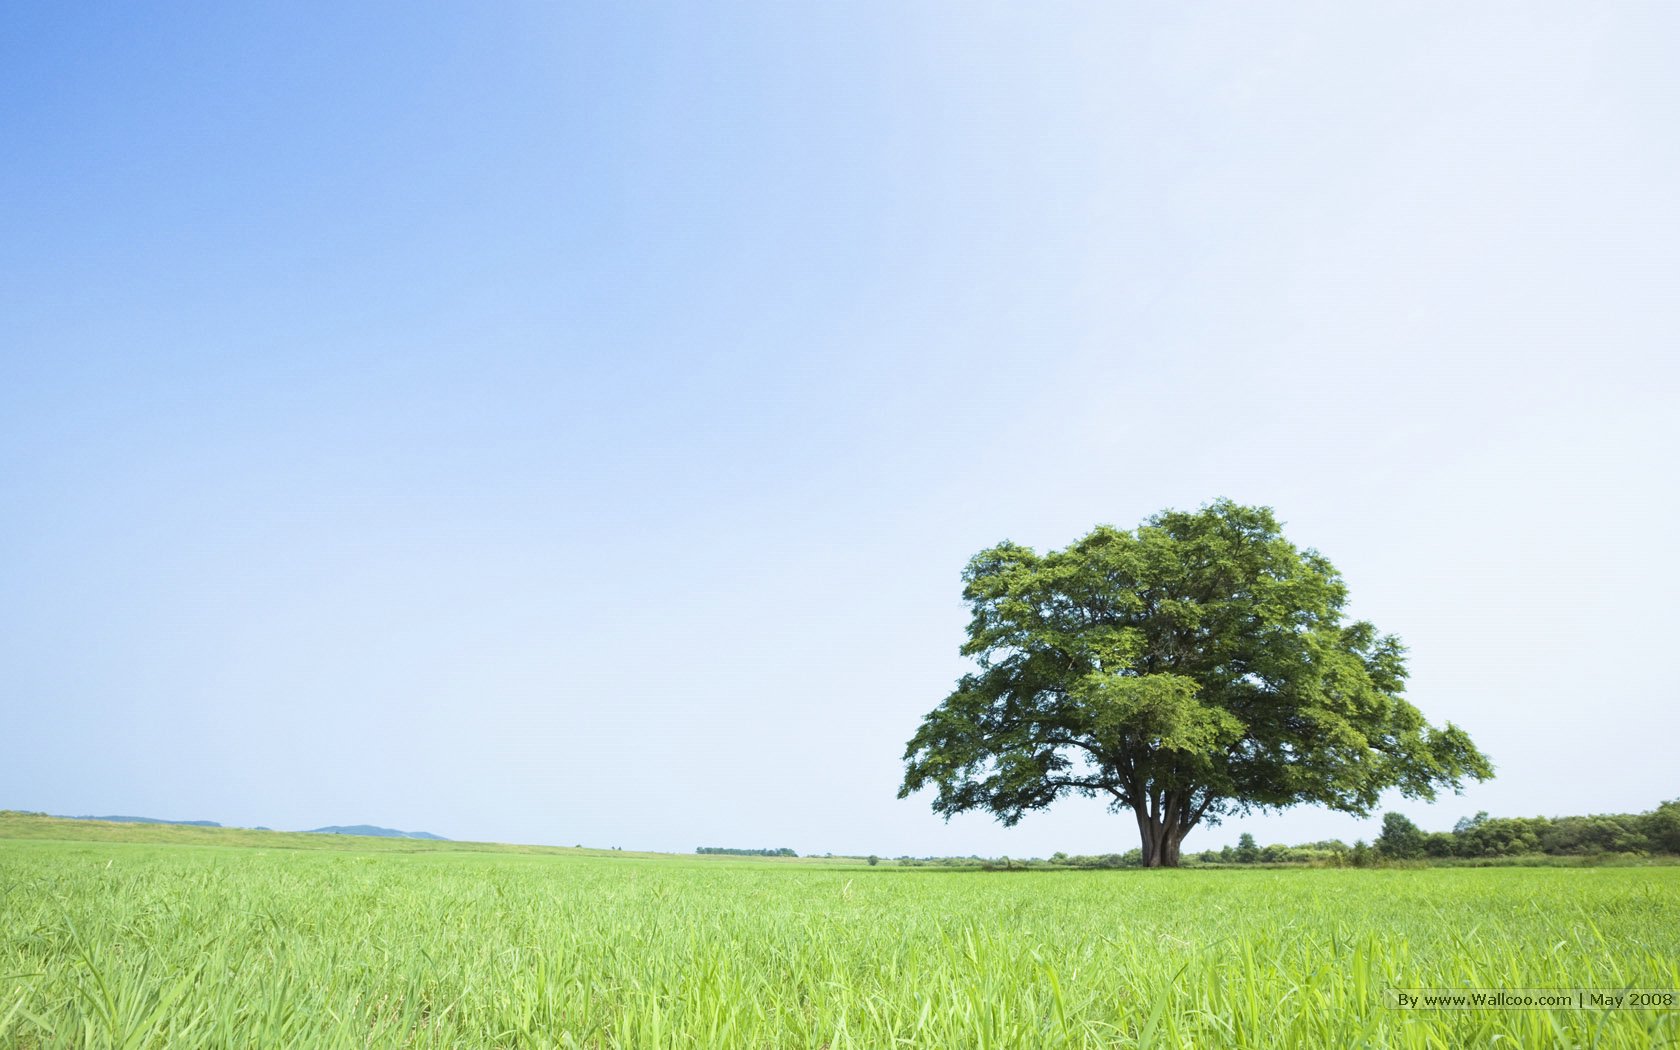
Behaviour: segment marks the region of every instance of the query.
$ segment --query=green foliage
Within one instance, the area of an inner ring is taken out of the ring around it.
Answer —
[[[1245,833],[1240,839],[1238,848],[1225,847],[1218,851],[1208,850],[1196,855],[1197,863],[1218,865],[1241,864],[1290,865],[1329,867],[1345,867],[1350,847],[1337,840],[1332,840],[1293,845],[1277,843],[1259,847],[1251,835]]]
[[[1380,1005],[1391,986],[1680,987],[1680,868],[1411,870],[1018,871],[1012,874],[725,857],[638,858],[623,852],[486,853],[463,850],[306,849],[0,840],[0,1046],[31,1049],[127,1047],[142,1050],[248,1047],[371,1048],[525,1047],[656,1048],[1010,1048],[1391,1047],[1675,1046],[1680,1016],[1672,1011],[1399,1012]]]
[[[1133,849],[1123,853],[1114,853],[1099,855],[1070,855],[1063,853],[1055,854],[1050,861],[1051,865],[1085,869],[1115,869],[1141,866],[1142,862],[1141,850]]]
[[[1336,839],[1293,845],[1273,844],[1261,847],[1250,833],[1240,835],[1238,846],[1204,851],[1194,857],[1197,864],[1292,864],[1338,867],[1354,863],[1356,851],[1359,867],[1391,862],[1433,862],[1452,863],[1498,861],[1546,863],[1546,858],[1599,864],[1607,860],[1622,863],[1680,855],[1680,802],[1668,801],[1647,813],[1543,818],[1490,818],[1486,811],[1458,821],[1452,832],[1425,832],[1399,812],[1385,813],[1381,835],[1361,852]]]
[[[1490,818],[1485,811],[1457,822],[1451,833],[1422,833],[1400,814],[1387,813],[1379,845],[1385,857],[1488,858],[1540,855],[1563,857],[1584,857],[1606,855],[1680,854],[1680,802],[1669,801],[1646,813],[1555,817]],[[1410,831],[1403,840],[1416,846],[1403,851],[1390,847],[1390,821],[1402,822]]]
[[[710,847],[698,847],[696,853],[702,855],[754,856],[771,857],[798,857],[797,853],[790,848],[762,849]]]
[[[1270,510],[1219,501],[1196,512],[1162,511],[1131,532],[1102,525],[1067,549],[1042,554],[1008,541],[974,556],[964,573],[964,596],[973,614],[963,652],[979,664],[923,722],[908,744],[901,797],[932,786],[934,810],[944,815],[983,809],[1008,825],[1068,794],[1103,798],[1138,820],[1146,865],[1175,864],[1182,836],[1199,823],[1232,813],[1313,803],[1364,815],[1390,787],[1417,799],[1491,774],[1491,767],[1458,727],[1433,728],[1403,696],[1404,651],[1397,638],[1345,618],[1346,584],[1324,556],[1289,544]]]
[[[1423,832],[1405,816],[1396,812],[1385,813],[1382,831],[1375,843],[1376,849],[1385,859],[1414,859],[1425,855],[1425,840]]]
[[[1672,800],[1661,804],[1656,810],[1646,816],[1643,829],[1654,849],[1661,852],[1680,855],[1680,800]]]

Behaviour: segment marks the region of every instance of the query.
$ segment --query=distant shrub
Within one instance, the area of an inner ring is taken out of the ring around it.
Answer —
[[[1411,820],[1396,811],[1384,814],[1383,829],[1376,841],[1376,849],[1385,859],[1415,859],[1425,854],[1425,835]]]
[[[696,854],[710,855],[755,856],[784,857],[798,857],[797,853],[790,848],[770,849],[753,849],[710,847],[700,847],[696,849]]]
[[[1260,856],[1260,851],[1252,834],[1245,832],[1240,835],[1235,857],[1237,863],[1248,864],[1258,863]]]

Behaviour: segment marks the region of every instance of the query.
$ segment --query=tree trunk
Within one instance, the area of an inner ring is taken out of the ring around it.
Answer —
[[[1160,866],[1158,849],[1156,845],[1158,839],[1155,833],[1155,825],[1147,813],[1140,806],[1137,816],[1141,840],[1142,866],[1147,868]]]
[[[1180,845],[1189,828],[1184,826],[1179,817],[1179,805],[1175,798],[1163,806],[1161,812],[1153,815],[1140,805],[1136,811],[1142,845],[1142,866],[1146,868],[1169,867],[1178,867],[1180,863]]]
[[[1177,868],[1180,864],[1180,846],[1184,831],[1177,829],[1167,829],[1162,854],[1162,860],[1159,866]]]

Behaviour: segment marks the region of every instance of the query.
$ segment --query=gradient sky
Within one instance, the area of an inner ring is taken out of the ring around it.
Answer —
[[[896,800],[904,742],[964,669],[959,571],[971,553],[1005,538],[1042,548],[1219,496],[1275,507],[1295,542],[1324,551],[1349,579],[1355,611],[1410,644],[1414,703],[1471,731],[1500,774],[1460,796],[1398,806],[1429,829],[1481,809],[1508,815],[1644,810],[1679,793],[1673,672],[1680,257],[1680,8],[1671,4],[1137,5],[74,5],[40,2],[0,11],[0,807],[300,827],[363,821],[466,838],[688,851],[699,844],[878,854],[1107,852],[1136,846],[1134,822],[1077,799],[1007,830],[978,814],[942,823],[923,798]],[[1374,835],[1377,821],[1301,809],[1195,832],[1186,847]]]

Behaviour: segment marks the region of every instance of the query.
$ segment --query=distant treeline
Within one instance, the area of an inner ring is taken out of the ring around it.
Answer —
[[[1450,832],[1425,832],[1399,812],[1385,813],[1383,828],[1374,845],[1377,853],[1385,859],[1398,860],[1507,857],[1529,855],[1573,857],[1615,854],[1635,856],[1680,855],[1680,800],[1672,800],[1644,813],[1556,817],[1490,818],[1485,811],[1459,821]]]
[[[796,857],[799,855],[793,850],[788,848],[772,849],[750,849],[711,847],[700,847],[695,851],[699,854],[715,855],[786,857]]]
[[[1258,845],[1252,834],[1244,833],[1236,846],[1183,854],[1184,867],[1263,864],[1338,867],[1365,867],[1402,862],[1425,863],[1593,863],[1680,855],[1680,800],[1673,800],[1645,813],[1531,818],[1490,818],[1486,812],[1459,821],[1450,832],[1425,832],[1399,812],[1385,813],[1382,832],[1372,844],[1361,840],[1349,845],[1338,838],[1294,845]],[[979,867],[997,870],[1060,868],[1122,868],[1142,866],[1141,851],[1135,848],[1122,853],[1075,855],[1059,852],[1049,858],[899,857],[889,862],[902,866]]]
[[[1359,867],[1398,861],[1478,861],[1556,858],[1599,859],[1680,855],[1680,800],[1672,800],[1644,813],[1554,817],[1492,818],[1485,812],[1458,821],[1450,832],[1425,832],[1400,812],[1385,813],[1382,832],[1371,845],[1361,840],[1349,846],[1337,839],[1294,846],[1258,846],[1250,834],[1243,834],[1238,846],[1200,852],[1195,859],[1208,864],[1301,863]]]

